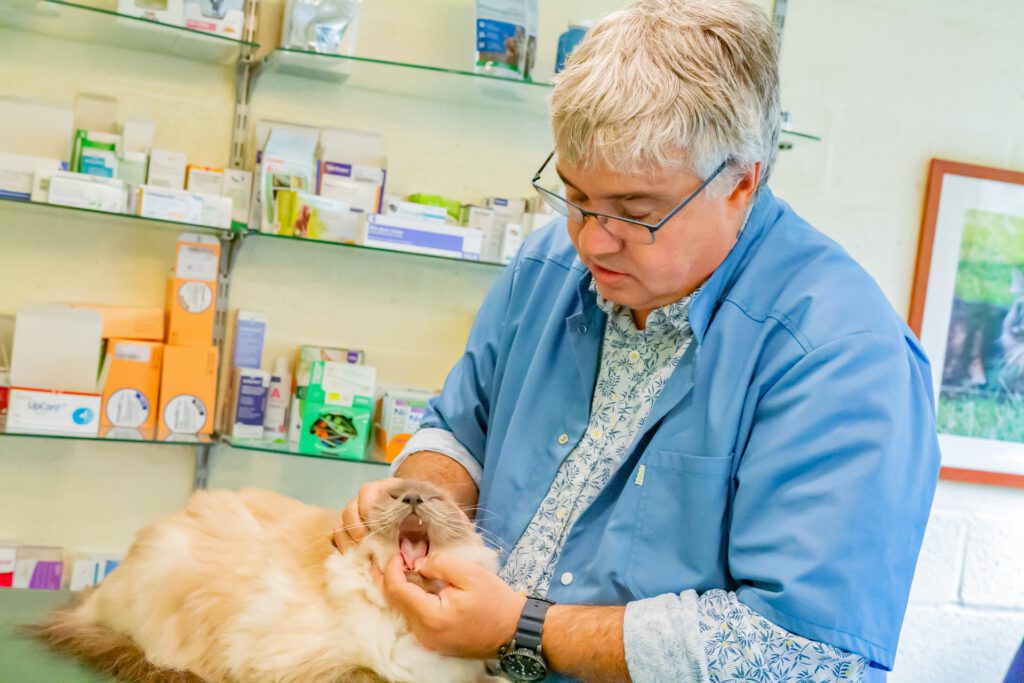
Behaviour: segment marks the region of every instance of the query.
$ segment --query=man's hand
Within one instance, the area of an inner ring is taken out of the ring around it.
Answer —
[[[369,533],[365,521],[374,502],[383,491],[401,480],[396,478],[386,478],[370,482],[362,486],[356,498],[350,501],[344,509],[339,527],[334,533],[334,545],[343,552],[355,545]]]
[[[498,576],[475,564],[440,553],[418,560],[416,570],[427,580],[435,579],[449,585],[436,595],[428,593],[406,579],[401,558],[396,555],[386,568],[382,580],[382,587],[387,600],[406,617],[412,632],[422,645],[431,650],[450,656],[481,659],[495,657],[499,648],[512,640],[526,597],[508,587]]]

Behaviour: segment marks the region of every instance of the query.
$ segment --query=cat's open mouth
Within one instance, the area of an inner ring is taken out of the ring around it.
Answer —
[[[414,513],[407,516],[400,525],[398,537],[399,547],[406,570],[413,570],[416,560],[428,556],[430,544],[427,528],[419,516]]]

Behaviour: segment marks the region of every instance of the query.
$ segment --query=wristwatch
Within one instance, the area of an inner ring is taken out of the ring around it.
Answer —
[[[545,679],[548,671],[547,664],[542,654],[541,641],[544,621],[547,611],[555,603],[541,598],[528,597],[518,622],[514,639],[499,650],[499,659],[502,672],[518,683],[541,681]]]

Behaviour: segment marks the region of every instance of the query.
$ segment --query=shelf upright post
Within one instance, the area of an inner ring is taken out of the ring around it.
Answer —
[[[245,155],[249,124],[249,107],[253,82],[259,67],[259,59],[254,48],[247,46],[242,49],[240,59],[236,66],[236,95],[230,157],[230,167],[242,169],[245,164]],[[257,35],[259,0],[246,0],[243,38],[247,43],[254,43]]]
[[[195,446],[195,463],[193,485],[193,491],[205,490],[207,487],[209,474],[210,456],[213,444],[200,444]]]

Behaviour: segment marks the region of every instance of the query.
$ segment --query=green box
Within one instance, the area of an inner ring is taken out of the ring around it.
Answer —
[[[323,361],[316,361],[312,367],[309,386],[304,400],[302,430],[299,442],[299,450],[303,453],[362,459],[366,457],[372,424],[375,384],[375,367]]]

